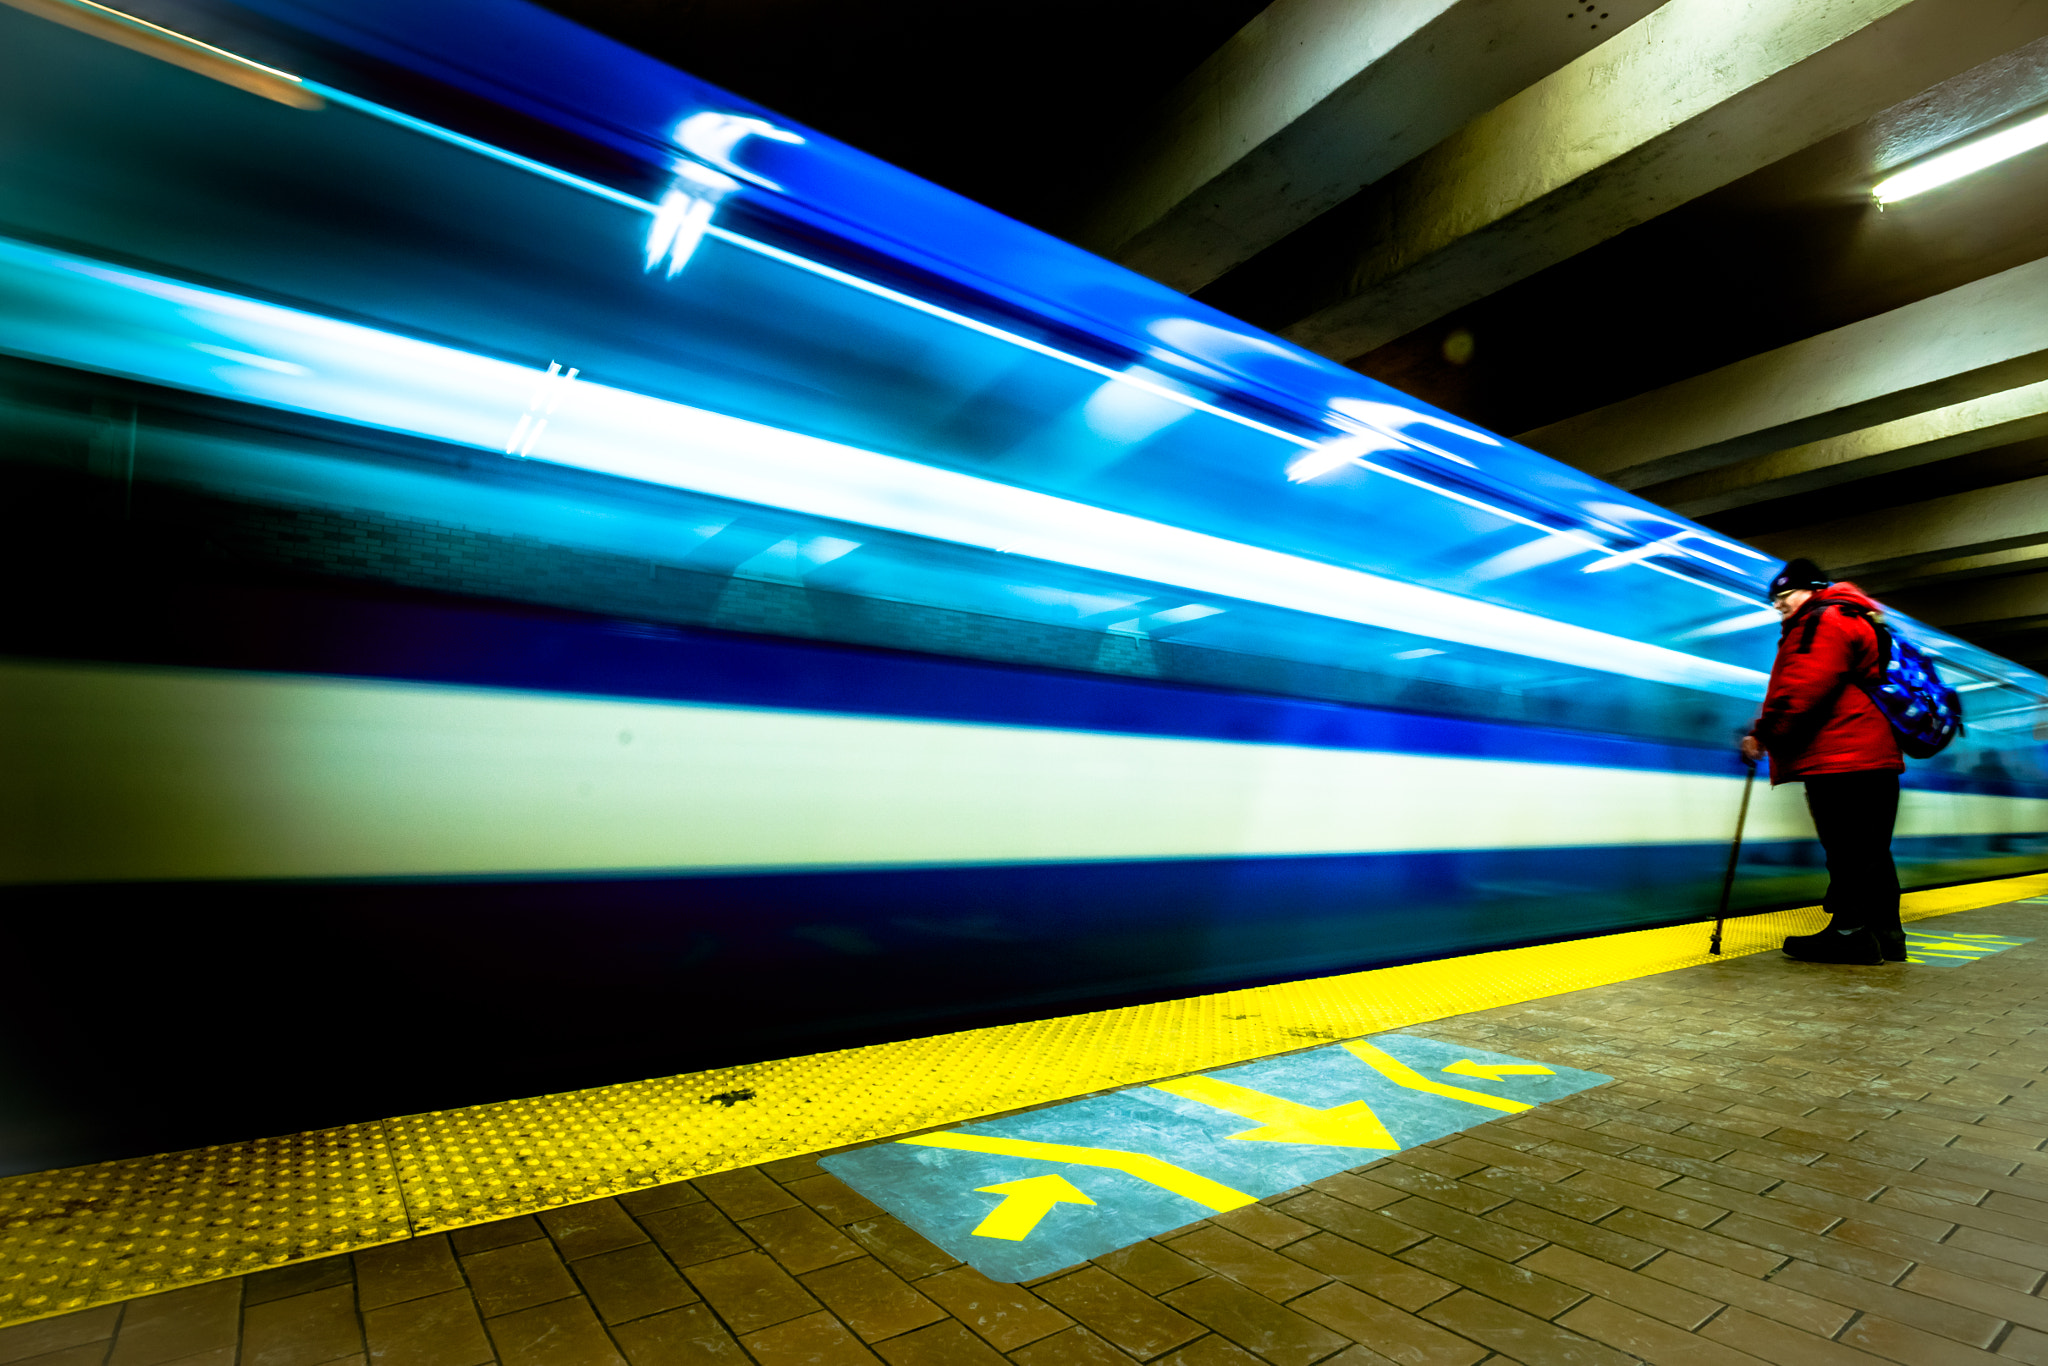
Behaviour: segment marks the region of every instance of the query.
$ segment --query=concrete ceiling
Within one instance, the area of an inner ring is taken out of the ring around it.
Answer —
[[[2048,0],[1273,0],[1100,0],[994,12],[912,4],[877,10],[789,0],[549,0],[560,11],[1341,361],[1780,555],[1808,554],[1923,619],[2048,670],[2048,147],[1879,213],[1867,193],[1880,174],[2048,103]]]

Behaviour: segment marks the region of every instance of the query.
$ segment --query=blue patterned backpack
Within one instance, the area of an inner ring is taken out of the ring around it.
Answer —
[[[1932,661],[1908,640],[1891,631],[1881,615],[1851,604],[1828,604],[1841,611],[1867,618],[1875,630],[1880,655],[1878,666],[1868,678],[1858,680],[1858,684],[1891,722],[1903,754],[1912,759],[1932,758],[1963,732],[1961,705],[1956,692],[1942,681]]]

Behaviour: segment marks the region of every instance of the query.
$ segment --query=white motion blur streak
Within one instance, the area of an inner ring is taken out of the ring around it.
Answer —
[[[1377,469],[1364,458],[1372,455],[1403,453],[1417,448],[1464,466],[1476,468],[1473,461],[1431,443],[1414,429],[1434,427],[1470,442],[1497,447],[1503,443],[1484,431],[1434,416],[1363,399],[1341,397],[1332,401],[1332,418],[1341,434],[1315,447],[1288,466],[1286,476],[1291,483],[1307,482],[1348,464]]]
[[[547,439],[519,441],[521,455],[638,481],[995,551],[1007,551],[1096,571],[1499,651],[1746,698],[1761,697],[1766,677],[1759,672],[1508,608],[580,379],[573,384],[509,362],[16,243],[0,243],[0,301],[16,319],[4,346],[19,354],[502,452],[507,420],[532,409],[537,380],[552,388]],[[281,369],[219,362],[219,345],[286,363]]]
[[[992,550],[1004,550],[1062,564],[1470,645],[1746,697],[1760,696],[1765,679],[1758,672],[1370,574],[645,396],[585,384],[558,415],[554,436],[537,457],[619,476]]]

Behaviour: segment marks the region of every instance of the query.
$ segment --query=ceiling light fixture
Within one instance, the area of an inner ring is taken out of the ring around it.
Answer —
[[[2031,118],[1983,138],[1948,149],[1879,182],[1870,193],[1880,208],[1947,184],[2048,143],[2048,110]]]

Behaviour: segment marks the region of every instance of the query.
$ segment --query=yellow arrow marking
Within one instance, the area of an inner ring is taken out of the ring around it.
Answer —
[[[1471,1059],[1463,1059],[1440,1069],[1447,1074],[1473,1077],[1498,1081],[1509,1075],[1555,1075],[1553,1069],[1533,1064],[1484,1064]]]
[[[2015,947],[2022,941],[2008,939],[1997,936],[1975,934],[1953,933],[1906,932],[1906,939],[1926,942],[1960,944],[1972,947]]]
[[[1522,1102],[1453,1086],[1428,1078],[1375,1046],[1361,1041],[1344,1042],[1343,1047],[1389,1080],[1402,1087],[1430,1093],[1512,1113],[1518,1113],[1535,1108]]]
[[[996,1193],[1005,1197],[973,1231],[973,1235],[1015,1241],[1025,1239],[1058,1202],[1092,1205],[1097,1203],[1059,1174],[1046,1174],[976,1189],[981,1192]]]
[[[906,1144],[1038,1159],[1119,1170],[1220,1212],[1256,1203],[1255,1198],[1186,1169],[1146,1154],[962,1133],[939,1133],[897,1140]]]
[[[1998,950],[1984,946],[1963,944],[1951,944],[1938,941],[1930,942],[1923,941],[1909,946],[1919,951],[1942,952],[1950,954],[1962,954],[1974,957],[1987,955]]]
[[[1402,1146],[1362,1099],[1323,1110],[1212,1078],[1200,1076],[1153,1084],[1153,1088],[1214,1108],[1261,1122],[1264,1126],[1228,1136],[1234,1140],[1260,1141],[1393,1150]]]

